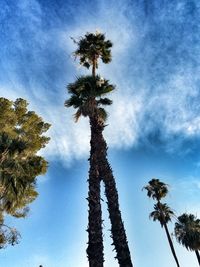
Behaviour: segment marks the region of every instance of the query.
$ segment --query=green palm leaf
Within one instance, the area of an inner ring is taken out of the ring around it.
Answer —
[[[164,223],[169,223],[167,222],[171,221],[172,217],[176,216],[174,214],[174,213],[166,203],[158,203],[154,205],[154,211],[150,213],[149,217],[153,219],[153,221],[159,221],[162,227],[164,226]]]
[[[105,40],[105,35],[101,33],[88,33],[83,37],[79,38],[79,40],[74,40],[76,39],[72,38],[75,44],[76,43],[78,47],[78,48],[74,53],[75,58],[79,56],[80,64],[87,68],[89,68],[92,64],[94,59],[98,59],[99,57],[104,63],[108,63],[112,60],[111,51],[112,44],[109,40]],[[98,64],[96,64],[96,67],[98,67]]]
[[[158,201],[162,198],[166,196],[168,192],[168,185],[162,182],[158,179],[153,178],[153,179],[149,181],[148,185],[143,188],[143,189],[147,190],[147,196],[151,198],[156,199]]]
[[[65,107],[73,107],[78,110],[74,115],[75,121],[78,121],[81,115],[85,117],[89,116],[90,117],[95,116],[99,116],[102,121],[105,121],[107,118],[107,114],[105,110],[98,106],[111,105],[112,101],[108,98],[102,98],[102,96],[114,90],[116,88],[110,84],[108,80],[103,79],[99,76],[94,77],[90,75],[87,76],[78,77],[74,83],[70,83],[67,87],[70,98],[65,101]]]
[[[178,217],[178,221],[175,224],[175,235],[177,239],[178,242],[184,246],[189,250],[199,250],[200,248],[200,220],[196,218],[197,217],[192,214],[188,214],[184,213],[184,214]]]
[[[112,100],[111,100],[108,98],[102,98],[98,100],[97,101],[97,105],[111,105],[112,104]]]

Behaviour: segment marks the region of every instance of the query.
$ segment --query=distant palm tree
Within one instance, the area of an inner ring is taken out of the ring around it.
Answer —
[[[175,216],[174,213],[166,203],[158,203],[154,205],[154,211],[150,213],[149,217],[155,221],[159,221],[161,225],[162,228],[166,222],[166,224],[171,221],[172,217]]]
[[[178,242],[184,246],[189,250],[195,251],[195,253],[200,267],[200,257],[199,253],[200,247],[200,220],[196,218],[197,217],[192,214],[187,214],[185,213],[178,217],[178,221],[175,224],[175,235],[177,239]]]
[[[80,61],[80,64],[87,68],[92,67],[92,75],[79,77],[75,82],[68,85],[68,91],[71,96],[65,103],[66,108],[72,106],[77,110],[74,116],[76,122],[81,115],[89,118],[91,133],[91,137],[90,144],[91,146],[89,162],[90,160],[89,180],[89,193],[88,197],[89,207],[89,222],[88,229],[89,239],[87,251],[90,267],[103,267],[103,256],[102,220],[100,197],[100,181],[103,180],[105,184],[105,191],[108,202],[108,209],[111,222],[111,232],[117,255],[117,257],[120,267],[132,267],[131,258],[125,231],[119,207],[117,190],[111,167],[110,166],[107,159],[107,145],[103,135],[107,113],[103,107],[103,106],[112,104],[112,100],[103,96],[111,92],[116,88],[107,80],[102,78],[98,75],[96,75],[96,68],[98,68],[98,60],[100,59],[105,63],[109,63],[111,60],[111,50],[112,44],[109,40],[105,40],[105,35],[98,32],[94,33],[88,33],[82,38],[77,41],[73,39],[78,46],[78,48],[74,53],[75,57],[79,57]]]
[[[163,227],[164,227],[167,237],[170,247],[172,253],[177,265],[177,267],[180,267],[173,243],[170,235],[169,232],[167,224],[171,221],[171,219],[174,215],[174,213],[169,207],[166,203],[161,203],[160,200],[166,196],[168,192],[168,185],[162,182],[158,179],[151,179],[153,180],[149,181],[148,185],[143,188],[147,190],[147,196],[157,201],[157,202],[154,206],[154,211],[150,213],[149,217],[156,221],[156,220],[160,222],[162,228]]]
[[[147,186],[146,186],[143,188],[147,190],[147,196],[151,198],[152,198],[158,202],[167,195],[168,191],[168,185],[160,181],[159,179],[153,178],[153,179],[149,181]]]

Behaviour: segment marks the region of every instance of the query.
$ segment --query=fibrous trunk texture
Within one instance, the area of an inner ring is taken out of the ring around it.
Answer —
[[[89,186],[88,202],[89,208],[89,214],[88,221],[89,219],[88,228],[88,234],[89,238],[87,251],[89,263],[89,267],[103,267],[104,258],[103,251],[103,245],[102,222],[102,217],[100,191],[100,180],[98,168],[98,153],[96,135],[92,126],[91,128],[91,142],[90,140],[91,148],[89,162],[90,162],[89,179],[88,178]]]
[[[93,118],[90,121],[92,131],[95,135],[95,139],[96,143],[95,145],[98,152],[98,170],[100,177],[103,181],[105,185],[105,192],[107,200],[109,216],[111,223],[111,236],[113,240],[113,244],[115,247],[116,253],[116,257],[118,261],[120,267],[133,267],[132,263],[129,249],[127,239],[123,222],[121,217],[121,213],[119,207],[118,194],[114,177],[110,166],[107,159],[107,145],[104,139],[102,134],[104,127],[103,123],[99,122],[98,119]]]

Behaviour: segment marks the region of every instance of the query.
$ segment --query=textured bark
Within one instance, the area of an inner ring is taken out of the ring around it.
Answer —
[[[94,78],[96,75],[96,64],[97,64],[96,60],[96,56],[94,56],[92,64],[92,74]]]
[[[118,261],[120,267],[132,267],[131,257],[126,236],[124,225],[121,217],[121,213],[119,207],[118,194],[114,177],[110,166],[107,159],[107,146],[102,134],[104,127],[102,123],[98,122],[98,120],[93,118],[91,121],[92,128],[95,133],[96,137],[96,145],[98,153],[98,170],[101,178],[104,182],[105,186],[105,192],[107,199],[108,208],[109,216],[111,223],[111,236],[113,240],[113,244],[115,247],[116,252]]]
[[[104,258],[103,251],[103,245],[102,222],[102,217],[100,191],[100,180],[98,168],[98,154],[97,156],[98,151],[97,146],[96,135],[94,130],[91,126],[91,142],[90,140],[91,148],[89,162],[90,160],[89,180],[88,178],[89,186],[88,203],[89,207],[88,226],[88,240],[89,238],[87,252],[89,263],[89,267],[103,267]]]
[[[112,170],[106,158],[105,157],[104,162],[102,158],[102,164],[100,169],[100,173],[103,178],[103,180],[105,184],[105,195],[106,193],[108,207],[109,215],[111,223],[111,230],[113,242],[113,244],[115,247],[117,255],[116,258],[118,259],[119,265],[121,267],[133,267],[132,263],[127,239],[125,230],[120,211],[118,198],[118,194],[114,177],[113,178]]]
[[[173,243],[170,236],[167,225],[165,222],[164,225],[163,223],[166,233],[167,237],[171,250],[172,253],[177,265],[177,267],[180,267],[177,256],[176,255],[175,249],[174,248]]]
[[[196,254],[199,265],[200,267],[200,256],[198,250],[195,250],[195,254]]]

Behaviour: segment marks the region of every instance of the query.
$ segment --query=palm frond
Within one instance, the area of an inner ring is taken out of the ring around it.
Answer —
[[[84,76],[77,77],[76,81],[73,83],[69,84],[68,88],[68,92],[72,95],[69,99],[65,101],[65,106],[67,107],[71,107],[71,106],[79,110],[74,114],[75,121],[79,121],[78,120],[81,115],[85,116],[92,116],[96,114],[97,114],[102,117],[101,118],[104,122],[107,118],[107,114],[104,109],[97,108],[99,107],[97,106],[104,105],[111,105],[112,101],[108,98],[102,98],[102,94],[103,95],[110,92],[114,90],[114,86],[110,84],[108,80],[105,80],[98,75],[94,78],[92,75]]]
[[[197,217],[192,214],[187,214],[185,213],[178,217],[178,221],[175,224],[175,235],[178,242],[184,246],[189,250],[199,250],[200,248],[200,220],[196,218]]]
[[[158,220],[160,223],[163,228],[164,223],[166,223],[167,224],[170,220],[171,222],[172,217],[174,217],[174,213],[166,203],[158,203],[154,205],[154,211],[150,213],[149,217],[155,221]]]
[[[73,37],[72,39],[74,42],[78,47],[74,52],[75,58],[79,57],[80,63],[82,65],[87,68],[89,68],[93,63],[93,59],[96,58],[101,58],[101,60],[105,63],[109,63],[111,60],[111,50],[112,44],[110,40],[105,40],[105,35],[101,33],[86,33],[84,37],[80,37],[77,41]],[[99,65],[95,66],[98,67],[98,66]]]
[[[75,122],[77,122],[82,114],[80,107],[74,115]]]
[[[72,95],[69,99],[65,101],[64,105],[67,107],[69,107],[74,106],[72,107],[77,108],[81,106],[83,102],[83,98],[82,100],[79,96],[76,95]]]
[[[97,105],[111,105],[113,101],[108,98],[99,98],[101,99],[97,100]]]
[[[99,119],[103,121],[104,123],[107,119],[108,115],[106,111],[104,111],[106,110],[102,108],[98,108],[98,111],[97,109]]]
[[[148,185],[143,188],[146,190],[147,190],[147,196],[151,198],[156,199],[157,201],[166,196],[168,192],[168,185],[162,182],[158,179],[153,178],[153,179],[149,181]]]

